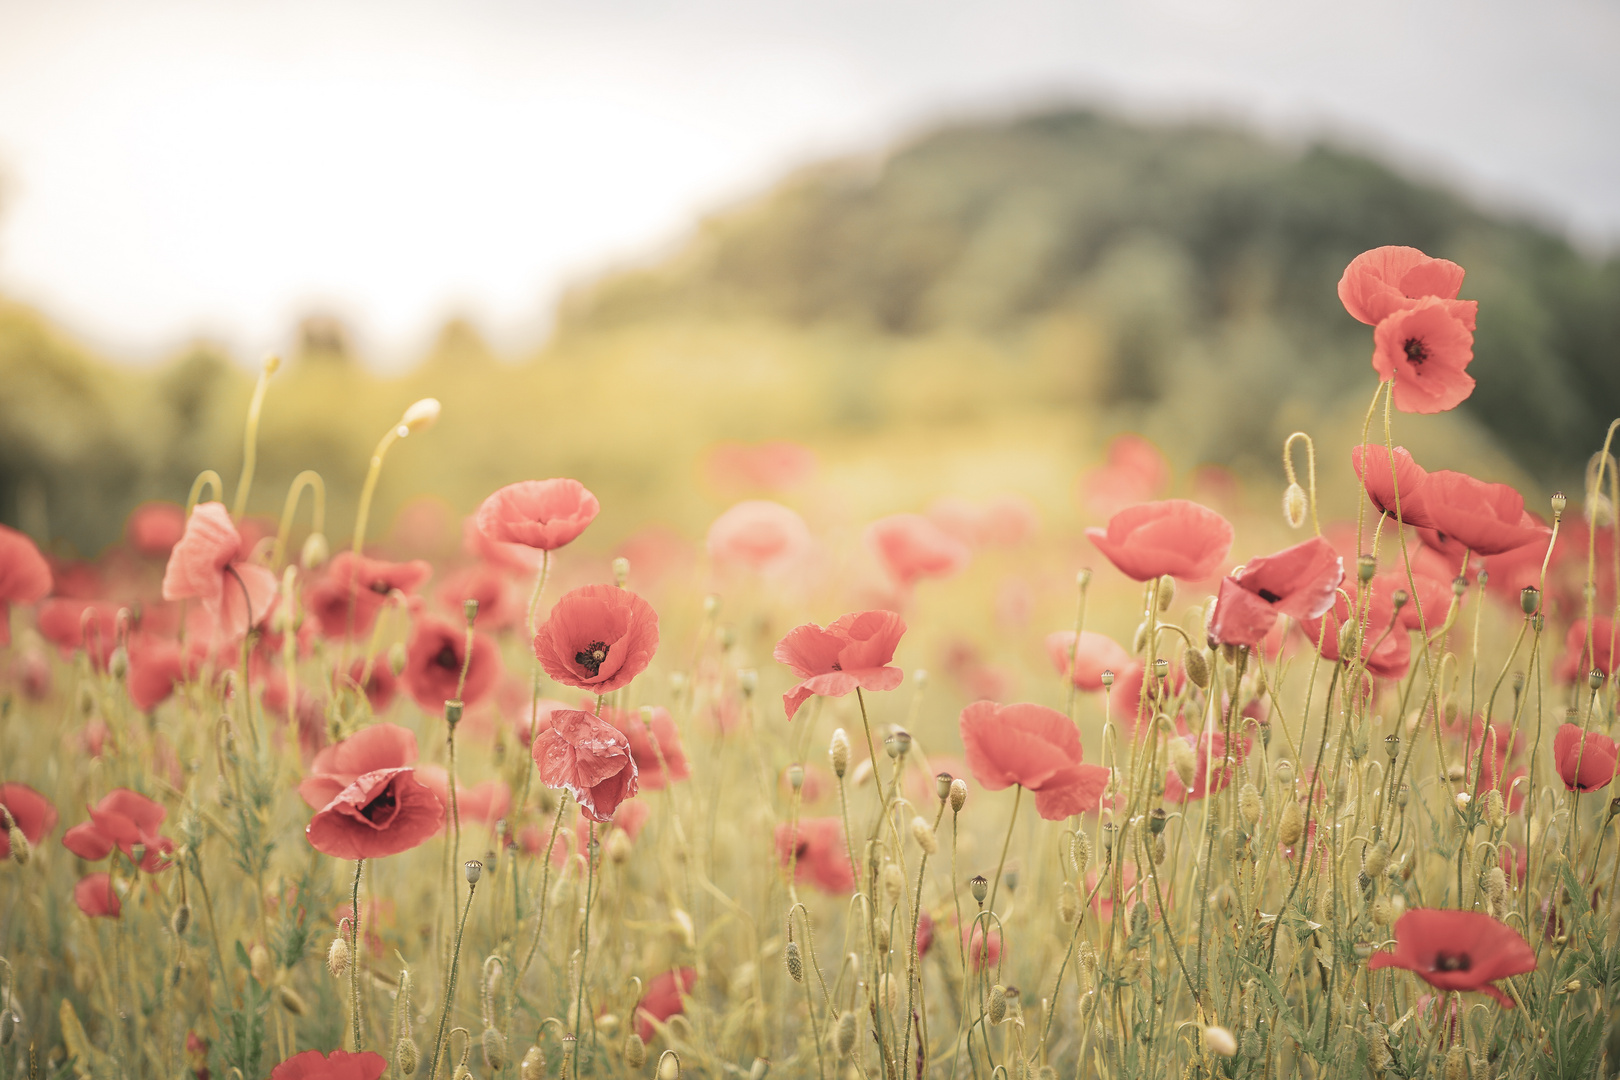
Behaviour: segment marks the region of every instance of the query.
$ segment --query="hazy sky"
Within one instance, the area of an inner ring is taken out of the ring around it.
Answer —
[[[1502,206],[1527,210],[1599,250],[1620,239],[1620,11],[1612,0],[1365,0],[1353,4],[1290,0],[802,0],[557,0],[178,2],[135,0],[0,0],[0,293],[33,302],[102,349],[129,358],[159,357],[196,335],[218,339],[246,356],[286,345],[297,317],[316,308],[344,314],[372,356],[409,357],[448,314],[467,313],[508,346],[538,341],[560,288],[617,261],[644,256],[675,240],[696,216],[763,187],[789,167],[829,154],[867,150],[941,117],[1064,100],[1099,101],[1153,114],[1194,112],[1243,117],[1281,134],[1333,133]]]

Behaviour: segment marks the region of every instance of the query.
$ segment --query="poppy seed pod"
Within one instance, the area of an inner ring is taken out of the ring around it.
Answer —
[[[947,801],[950,796],[954,779],[950,773],[942,772],[936,775],[936,793],[938,798],[942,803]]]
[[[1359,582],[1363,584],[1370,582],[1376,573],[1376,558],[1369,554],[1363,554],[1357,557],[1357,574]]]
[[[932,828],[925,818],[919,815],[913,818],[911,824],[911,832],[914,840],[925,855],[930,856],[937,854],[939,845],[938,840]]]
[[[982,875],[976,875],[969,880],[970,892],[977,903],[982,906],[988,893],[988,880]]]
[[[892,759],[897,759],[902,757],[909,751],[912,741],[910,733],[901,728],[896,727],[885,739],[885,750]]]
[[[991,987],[988,998],[985,1011],[989,1023],[993,1025],[999,1025],[1007,1018],[1008,1008],[1006,988],[998,983]]]
[[[788,767],[786,774],[791,790],[796,793],[800,792],[803,788],[805,773],[802,764],[796,763]]]
[[[615,585],[621,588],[625,587],[630,575],[630,561],[623,556],[614,558],[612,565],[612,574]]]
[[[1588,684],[1590,689],[1594,691],[1601,689],[1605,679],[1603,671],[1594,667],[1588,674]]]
[[[737,670],[737,680],[739,689],[745,698],[751,698],[757,689],[758,681],[758,675],[756,669],[748,668]]]
[[[483,865],[480,860],[469,860],[464,863],[464,870],[466,879],[469,885],[476,885],[481,876]]]
[[[829,750],[829,757],[831,765],[836,777],[840,779],[844,778],[848,768],[851,751],[849,737],[843,728],[836,728],[832,735]]]
[[[797,942],[789,941],[786,946],[785,953],[785,963],[788,972],[795,982],[803,982],[803,962],[800,948]]]
[[[1291,482],[1285,489],[1283,500],[1283,508],[1285,519],[1290,527],[1296,529],[1303,527],[1308,507],[1306,492],[1297,482]]]
[[[1527,616],[1535,614],[1540,604],[1540,592],[1535,586],[1529,586],[1520,590],[1520,604],[1522,612]]]
[[[964,807],[968,792],[966,782],[960,778],[951,780],[949,801],[953,813],[959,813]]]

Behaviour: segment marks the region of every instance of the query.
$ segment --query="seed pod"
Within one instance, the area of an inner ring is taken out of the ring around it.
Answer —
[[[1183,658],[1184,665],[1188,679],[1201,689],[1205,689],[1209,686],[1210,672],[1209,664],[1204,650],[1193,648],[1186,651]]]
[[[525,1054],[519,1066],[519,1080],[543,1080],[546,1075],[546,1062],[542,1049],[537,1045],[532,1045]]]
[[[960,778],[952,779],[950,787],[950,796],[949,801],[953,813],[959,813],[964,807],[968,792],[966,782]]]
[[[1364,849],[1362,861],[1362,871],[1370,878],[1376,878],[1387,869],[1390,859],[1390,852],[1388,843],[1381,839]]]
[[[941,772],[936,775],[936,793],[938,798],[942,803],[948,800],[952,789],[953,777],[949,772]]]
[[[256,943],[248,951],[250,966],[250,973],[253,979],[262,986],[269,986],[273,979],[274,971],[270,954],[263,944]]]
[[[329,971],[333,977],[341,977],[347,970],[350,960],[350,952],[347,940],[339,935],[334,937],[328,951],[326,963]]]
[[[279,1002],[284,1009],[293,1016],[302,1017],[307,1014],[308,1008],[303,998],[291,987],[283,985],[277,988]]]
[[[832,735],[829,750],[829,759],[836,777],[840,779],[844,778],[848,768],[851,751],[849,737],[843,728],[837,728]]]
[[[803,982],[803,964],[800,947],[797,942],[787,942],[785,953],[785,960],[787,971],[795,982]]]
[[[1289,799],[1283,808],[1278,827],[1278,840],[1286,847],[1292,847],[1297,844],[1304,831],[1303,812],[1297,800]]]
[[[1006,990],[1004,986],[998,983],[991,987],[989,994],[985,1011],[988,1021],[993,1025],[999,1025],[1007,1018],[1008,1008]]]
[[[1290,527],[1296,529],[1303,527],[1308,509],[1306,491],[1296,482],[1291,482],[1285,490],[1283,501],[1283,507],[1285,519]]]
[[[845,1011],[840,1016],[836,1027],[834,1044],[836,1053],[840,1058],[847,1057],[851,1054],[855,1047],[857,1039],[857,1020],[853,1011]]]
[[[417,1067],[419,1060],[419,1052],[415,1043],[410,1037],[402,1037],[396,1042],[395,1051],[395,1064],[402,1075],[408,1076],[413,1074]],[[531,1053],[538,1052],[536,1047]],[[524,1065],[529,1062],[526,1057]]]
[[[902,894],[904,887],[904,874],[900,867],[892,861],[884,865],[881,876],[880,885],[883,907],[891,907],[897,903]]]
[[[1073,923],[1078,914],[1079,902],[1077,891],[1071,883],[1064,881],[1060,889],[1058,908],[1060,919],[1065,925]]]
[[[645,1043],[637,1032],[631,1032],[626,1039],[624,1047],[624,1056],[626,1064],[630,1068],[639,1070],[645,1065],[647,1053]]]
[[[1261,796],[1257,788],[1251,781],[1244,784],[1239,793],[1238,802],[1240,814],[1247,826],[1252,830],[1260,819],[1262,808]]]
[[[1167,847],[1163,834],[1153,836],[1150,851],[1151,860],[1155,866],[1162,865],[1166,857]]]
[[[1196,753],[1183,737],[1174,736],[1167,740],[1167,749],[1171,767],[1185,788],[1189,790],[1193,787],[1196,778],[1197,768]]]
[[[1216,1055],[1224,1057],[1232,1057],[1236,1055],[1238,1048],[1236,1038],[1230,1030],[1222,1026],[1214,1025],[1205,1028],[1203,1033],[1205,1045],[1210,1052]]]
[[[976,875],[969,880],[970,891],[976,902],[982,905],[988,893],[988,880],[981,875]]]

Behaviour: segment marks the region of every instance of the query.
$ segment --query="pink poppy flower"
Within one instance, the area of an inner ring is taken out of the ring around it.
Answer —
[[[804,701],[815,695],[841,697],[859,688],[874,691],[893,690],[903,681],[903,670],[890,664],[895,649],[907,626],[897,613],[882,610],[846,614],[823,628],[807,623],[790,630],[777,645],[772,656],[790,667],[803,681],[782,696],[787,717],[790,721]]]
[[[1606,787],[1614,778],[1616,773],[1617,748],[1614,740],[1596,731],[1587,732],[1583,740],[1581,724],[1565,723],[1558,728],[1554,741],[1554,760],[1557,771],[1567,790],[1587,792]]]
[[[1036,793],[1036,810],[1045,820],[1060,820],[1075,814],[1096,810],[1110,778],[1109,769],[1085,763],[1076,725],[1060,712],[1034,704],[1001,705],[985,700],[969,705],[961,714],[959,728],[969,769],[976,781],[989,790],[1001,790],[1015,783]]]
[[[173,841],[157,832],[166,817],[166,809],[151,799],[125,788],[116,788],[88,809],[92,820],[72,827],[63,836],[62,845],[86,861],[96,861],[108,856],[115,847],[133,861],[136,846],[145,848],[140,868],[147,873],[154,873],[169,866],[168,857],[174,847]]]
[[[512,798],[510,788],[502,779],[492,779],[473,784],[458,782],[456,794],[456,809],[464,828],[471,821],[491,828],[510,813]],[[447,828],[451,805],[447,770],[441,766],[428,765],[417,767],[417,777],[439,800],[445,808]]]
[[[1615,621],[1606,616],[1597,616],[1591,622],[1592,645],[1588,648],[1587,638],[1588,624],[1585,618],[1574,620],[1566,634],[1566,652],[1557,665],[1557,674],[1563,682],[1582,680],[1594,669],[1612,677],[1620,667],[1620,643]]]
[[[534,741],[532,753],[542,781],[549,786],[568,790],[588,816],[599,822],[608,822],[621,803],[636,796],[639,791],[638,771],[626,736],[611,724],[588,713],[572,710],[558,710],[549,715],[549,724],[541,727]]]
[[[384,857],[413,849],[440,831],[446,810],[435,794],[415,777],[415,769],[409,766],[377,769],[359,775],[316,813],[306,827],[306,837],[313,848],[332,857],[358,860]]]
[[[866,528],[866,540],[891,578],[900,585],[908,587],[923,578],[943,578],[952,576],[964,569],[971,559],[971,549],[925,517],[915,514],[899,514],[877,519]]]
[[[446,701],[458,699],[469,706],[482,700],[494,687],[500,674],[499,650],[492,639],[482,634],[473,634],[471,658],[467,660],[465,626],[427,615],[416,621],[407,645],[407,662],[402,677],[407,689],[420,706],[430,714],[442,711]],[[458,689],[464,662],[467,668],[465,683]]]
[[[1509,485],[1485,482],[1463,473],[1444,470],[1430,473],[1426,486],[1426,501],[1437,537],[1422,529],[1419,534],[1430,546],[1443,546],[1447,540],[1453,541],[1475,555],[1497,555],[1537,541],[1548,535],[1549,530],[1525,511],[1522,495]]]
[[[432,567],[421,559],[402,563],[392,563],[345,551],[333,557],[324,574],[310,589],[306,597],[306,609],[318,622],[322,635],[329,638],[362,637],[370,634],[376,619],[393,591],[397,590],[410,597],[432,575]]]
[[[1106,529],[1088,528],[1085,535],[1122,573],[1136,581],[1145,582],[1164,575],[1194,581],[1210,578],[1227,556],[1234,538],[1233,526],[1217,512],[1187,500],[1173,499],[1135,505],[1121,510],[1110,519]]]
[[[151,558],[167,558],[184,533],[186,526],[185,510],[179,504],[163,501],[150,501],[138,505],[127,519],[125,533],[128,543],[138,554]]]
[[[1360,322],[1376,326],[1388,316],[1425,298],[1438,298],[1446,303],[1446,309],[1472,332],[1475,328],[1477,301],[1456,300],[1466,271],[1448,260],[1431,258],[1414,247],[1385,246],[1362,253],[1347,266],[1338,287],[1338,293],[1347,311]]]
[[[322,809],[347,786],[366,773],[414,765],[418,756],[416,737],[413,732],[394,724],[378,723],[363,728],[347,738],[323,748],[314,758],[309,768],[310,774],[299,786],[299,796],[313,809]]]
[[[1344,576],[1343,559],[1326,539],[1315,537],[1276,553],[1251,560],[1240,570],[1222,580],[1208,629],[1210,640],[1224,644],[1255,646],[1270,632],[1280,614],[1299,620],[1319,618],[1333,605]]]
[[[775,502],[752,500],[738,503],[719,516],[711,525],[707,534],[707,551],[717,566],[770,575],[781,573],[801,561],[814,544],[809,528],[796,512]]]
[[[711,483],[722,489],[778,491],[801,486],[812,478],[817,468],[817,461],[814,452],[801,444],[784,440],[774,440],[751,445],[738,442],[723,442],[713,447],[707,457],[707,472]]]
[[[1352,464],[1375,508],[1410,525],[1432,529],[1433,521],[1424,505],[1422,492],[1429,475],[1403,447],[1396,447],[1392,455],[1386,447],[1374,443],[1351,448]],[[1400,509],[1397,515],[1397,493]]]
[[[795,882],[810,885],[828,894],[842,895],[855,891],[855,881],[849,862],[842,823],[838,817],[818,817],[777,824],[775,832],[775,841],[779,862],[785,868],[792,862]]]
[[[1106,518],[1129,506],[1150,501],[1160,496],[1170,483],[1170,467],[1161,452],[1148,440],[1137,434],[1121,434],[1109,444],[1106,464],[1087,473],[1082,479],[1079,492],[1080,501],[1090,512],[1100,518]]]
[[[598,514],[600,507],[597,498],[577,481],[570,479],[549,479],[538,481],[524,481],[503,487],[487,497],[477,512],[477,527],[489,539],[498,543],[516,543],[547,551],[562,547],[578,537]]]
[[[1361,649],[1369,674],[1377,678],[1398,679],[1405,675],[1411,664],[1411,642],[1406,629],[1396,615],[1388,584],[1375,578],[1364,622]],[[1301,620],[1298,625],[1308,641],[1325,660],[1341,661],[1338,637],[1340,627],[1350,619],[1349,608],[1344,596],[1336,599],[1333,607],[1319,618]]]
[[[658,618],[651,606],[636,593],[609,585],[588,585],[571,591],[559,599],[533,639],[535,653],[547,675],[557,682],[601,696],[626,685],[649,665],[658,645]]]
[[[644,722],[640,712],[607,708],[602,711],[601,718],[614,726],[627,737],[641,787],[646,790],[661,790],[669,783],[690,778],[690,769],[675,722],[667,710],[661,707],[651,707],[650,723]]]
[[[0,784],[0,828],[0,863],[11,855],[9,828],[13,825],[21,832],[30,845],[37,845],[56,828],[58,817],[56,809],[44,796],[26,784],[12,782]]]
[[[684,1011],[684,997],[690,993],[697,979],[696,971],[688,966],[663,973],[649,980],[643,997],[635,1009],[637,1032],[644,1042],[650,1041],[655,1033],[654,1023],[661,1024]]]
[[[478,565],[465,568],[451,575],[436,592],[441,605],[459,617],[463,612],[466,600],[477,601],[477,624],[480,629],[495,631],[520,626],[525,618],[527,599],[507,574],[490,565]]]
[[[277,580],[270,568],[242,561],[240,553],[242,538],[222,503],[210,502],[197,505],[187,522],[185,532],[171,552],[162,583],[162,596],[167,600],[197,599],[226,640],[239,638],[268,617],[277,593]]]
[[[98,872],[83,877],[76,883],[73,893],[75,903],[84,914],[92,918],[104,917],[117,918],[121,912],[121,901],[112,887],[110,875],[106,872]]]
[[[1429,296],[1384,318],[1374,330],[1373,368],[1383,380],[1394,379],[1393,402],[1396,408],[1408,413],[1431,414],[1453,409],[1470,395],[1476,381],[1464,371],[1473,358],[1473,332],[1449,312],[1445,302]]]
[[[150,712],[170,696],[176,685],[196,675],[203,659],[196,649],[188,650],[189,655],[183,654],[178,642],[166,639],[148,639],[143,636],[131,642],[128,651],[128,665],[126,688],[133,704],[143,712]]]
[[[1002,951],[1002,932],[995,926],[991,927],[987,943],[983,920],[975,920],[972,925],[971,932],[964,930],[963,933],[969,964],[975,972],[985,967],[995,968],[999,964]]]
[[[105,670],[107,660],[116,646],[116,620],[120,605],[102,601],[90,601],[74,598],[52,598],[41,604],[36,624],[42,636],[56,646],[63,659],[70,659],[77,650],[84,649],[96,670]]]
[[[1039,517],[1035,507],[1027,498],[1014,494],[1000,494],[979,505],[959,497],[943,497],[930,506],[927,517],[949,535],[974,548],[1013,548],[1029,540],[1038,530]]]
[[[51,591],[53,580],[50,567],[30,538],[13,529],[0,524],[0,647],[10,644],[9,603],[33,603],[43,599]]]
[[[476,513],[464,518],[462,533],[462,549],[465,554],[478,561],[500,570],[521,575],[532,575],[542,561],[543,551],[522,544],[491,541],[478,527]]]
[[[367,657],[358,657],[351,662],[349,670],[343,681],[345,685],[364,693],[373,714],[385,712],[397,695],[398,682],[390,666],[387,656],[381,654],[369,659],[369,671]],[[360,685],[364,677],[364,686]]]
[[[1370,971],[1394,966],[1410,970],[1440,990],[1480,991],[1493,997],[1506,1008],[1513,1008],[1513,1001],[1492,983],[1499,979],[1536,970],[1536,954],[1520,934],[1507,925],[1481,912],[1414,908],[1409,910],[1395,923],[1395,950],[1374,952],[1366,964]]]
[[[291,1057],[272,1068],[271,1080],[377,1080],[387,1068],[387,1061],[382,1055],[372,1052],[350,1053],[337,1048],[326,1055],[317,1050],[308,1050]]]

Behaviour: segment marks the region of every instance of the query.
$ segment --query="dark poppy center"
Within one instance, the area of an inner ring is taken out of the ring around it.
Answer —
[[[390,584],[384,579],[379,578],[371,582],[369,589],[375,593],[386,596],[390,591]]]
[[[1261,598],[1269,603],[1275,604],[1282,598],[1277,594],[1268,589],[1262,588],[1257,592]]]
[[[1460,971],[1468,971],[1471,967],[1471,956],[1467,953],[1459,953],[1437,952],[1434,961],[1434,970],[1443,972]]]
[[[459,673],[461,663],[452,646],[446,642],[433,658],[433,663],[445,669]]]
[[[808,841],[804,840],[799,840],[795,847],[794,856],[796,861],[804,859],[810,850],[810,845]]]
[[[609,647],[601,641],[592,641],[582,650],[576,653],[575,661],[593,677],[597,675],[602,664],[606,659]]]
[[[373,825],[383,827],[391,822],[398,809],[397,799],[391,782],[369,802],[358,810],[360,815]]]
[[[1414,337],[1405,340],[1403,347],[1408,361],[1415,365],[1420,365],[1430,356],[1426,345],[1422,339]]]

